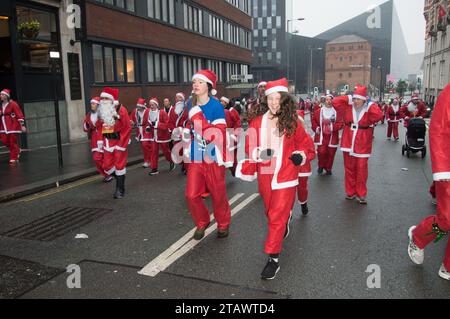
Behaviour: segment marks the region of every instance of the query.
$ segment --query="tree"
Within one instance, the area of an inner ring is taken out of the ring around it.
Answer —
[[[403,80],[399,80],[397,83],[396,88],[396,92],[401,96],[403,96],[406,91],[408,87],[408,83],[407,82]]]

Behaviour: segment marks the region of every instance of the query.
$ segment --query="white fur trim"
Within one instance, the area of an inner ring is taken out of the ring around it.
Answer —
[[[1,91],[0,94],[6,95],[9,99],[10,98],[10,94],[9,94],[5,91]]]
[[[367,101],[367,97],[366,97],[359,95],[353,95],[353,99],[360,99],[366,101]]]
[[[226,102],[228,105],[230,102],[230,100],[228,98],[224,97],[223,97],[219,100]]]
[[[104,172],[108,175],[112,175],[116,170],[116,168],[114,167],[109,170]]]
[[[308,177],[312,176],[312,172],[308,172],[310,173],[299,173],[299,175],[297,176],[302,177]]]
[[[116,102],[113,96],[107,93],[102,92],[100,96],[101,98],[105,98],[110,100]]]
[[[192,81],[196,79],[198,79],[208,83],[212,85],[213,85],[213,82],[205,76],[201,74],[194,74],[193,79],[192,77]]]
[[[219,119],[215,120],[213,123],[212,121],[212,125],[221,125],[221,124],[225,125],[227,124],[225,119]]]
[[[116,170],[116,175],[118,176],[122,176],[126,175],[127,169],[125,168],[122,170]]]
[[[289,92],[287,87],[281,86],[275,86],[277,87],[273,87],[265,91],[265,95],[268,96],[273,93],[278,92],[283,92],[287,93]]]
[[[90,102],[91,104],[95,104],[94,103],[98,105],[100,104],[100,102],[96,100],[92,99]]]
[[[196,106],[192,108],[189,112],[189,119],[192,119],[192,117],[201,112],[202,112],[201,108],[198,106]]]
[[[252,182],[256,180],[257,179],[257,175],[256,171],[254,175],[243,175],[242,172],[242,168],[244,161],[243,163],[242,161],[238,163],[236,170],[236,178],[238,178],[244,181],[248,182]]]
[[[437,173],[433,174],[433,177],[434,181],[450,180],[450,172],[439,172],[441,173]]]

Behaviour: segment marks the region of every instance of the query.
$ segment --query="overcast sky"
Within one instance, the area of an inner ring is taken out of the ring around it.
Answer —
[[[286,0],[288,7],[294,4],[293,16],[290,18],[304,18],[307,20],[295,22],[290,30],[298,30],[300,35],[313,37],[360,14],[365,12],[369,9],[388,1],[384,0],[290,0]],[[423,16],[424,0],[394,0],[407,44],[410,54],[424,52],[425,39],[425,20]]]

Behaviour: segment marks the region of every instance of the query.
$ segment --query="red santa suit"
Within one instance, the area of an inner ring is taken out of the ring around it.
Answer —
[[[145,109],[145,99],[140,98],[137,103],[137,107],[131,114],[131,120],[133,124],[136,129],[136,140],[141,144],[141,148],[144,156],[144,163],[150,166],[152,145],[151,144],[151,134],[144,129],[147,125],[144,123],[148,123],[149,109]]]
[[[158,170],[159,153],[160,147],[162,151],[164,156],[169,163],[173,163],[169,144],[171,137],[169,131],[169,117],[165,110],[154,109],[150,108],[148,115],[148,120],[145,124],[145,131],[149,134],[149,138],[151,142],[151,170]],[[159,101],[155,98],[151,98],[149,102],[159,105]]]
[[[259,191],[264,202],[266,215],[268,219],[269,232],[265,243],[265,253],[271,255],[281,253],[283,239],[288,221],[295,203],[296,191],[299,181],[300,167],[308,162],[307,151],[311,138],[305,130],[299,119],[297,123],[297,129],[294,135],[289,137],[285,134],[277,139],[272,132],[273,128],[269,127],[270,110],[265,115],[257,117],[251,122],[246,136],[245,151],[248,158],[239,161],[236,173],[236,177],[249,182],[258,180]],[[267,83],[267,96],[281,88],[286,88],[283,92],[287,92],[287,79]],[[300,166],[296,166],[290,158],[295,154],[300,154],[303,160]],[[271,158],[266,158],[268,148],[275,152]]]
[[[372,152],[374,125],[380,121],[383,115],[377,104],[370,102],[363,106],[358,116],[357,111],[352,103],[352,96],[341,96],[333,99],[333,107],[337,110],[339,119],[342,119],[345,126],[344,129],[341,142],[341,149],[344,153],[345,177],[345,185],[347,196],[352,197],[356,196],[363,199],[367,196],[368,162]],[[353,97],[365,100],[367,95],[365,87],[357,87]]]
[[[0,107],[0,134],[1,140],[4,145],[9,148],[10,152],[10,163],[18,161],[20,152],[20,149],[18,141],[18,134],[22,134],[22,127],[24,127],[24,123],[25,119],[22,111],[18,104],[14,101],[10,99],[8,102]],[[9,97],[10,97],[10,90],[4,89],[0,93]]]
[[[115,89],[105,88],[100,97],[102,98],[109,99],[113,98],[115,102],[115,110],[114,121],[110,123],[110,118],[101,111],[102,106],[100,106],[100,118],[97,122],[97,131],[99,135],[98,143],[99,145],[99,150],[104,149],[104,157],[103,168],[106,174],[111,175],[122,176],[126,175],[126,171],[128,152],[128,146],[131,140],[131,121],[126,108],[118,103],[118,90]]]
[[[307,204],[309,195],[308,184],[309,177],[312,175],[311,161],[315,159],[316,155],[313,139],[309,138],[305,148],[305,152],[307,159],[306,163],[300,167],[299,174],[299,184],[297,187],[297,195],[299,203],[303,205]],[[307,133],[307,127],[304,121],[304,110],[298,110],[297,112],[300,122]]]
[[[387,138],[389,139],[393,136],[397,141],[399,138],[399,130],[398,132],[399,123],[401,120],[400,110],[400,106],[398,103],[397,105],[391,104],[388,108],[386,114],[388,125]]]
[[[419,102],[416,106],[411,102],[407,104],[406,104],[399,110],[401,118],[404,120],[404,125],[407,129],[409,122],[410,118],[425,118],[427,114],[427,110],[426,106],[423,102]],[[418,98],[417,96],[413,96],[413,99]]]
[[[437,203],[436,215],[426,218],[413,232],[414,243],[418,246],[419,249],[423,249],[437,239],[438,233],[443,234],[450,231],[450,149],[449,145],[450,135],[450,84],[448,84],[438,98],[431,121],[429,131],[430,147],[433,177],[436,195]],[[444,260],[445,270],[450,271],[450,238],[446,250]]]
[[[83,129],[90,137],[91,141],[90,145],[93,159],[95,163],[96,167],[100,174],[104,176],[104,177],[108,176],[103,169],[103,162],[104,150],[99,147],[99,141],[103,142],[103,138],[101,134],[99,134],[98,129],[97,123],[99,119],[98,112],[91,112],[86,115],[83,125]],[[99,104],[101,99],[97,97],[91,100],[91,104]]]
[[[317,147],[318,159],[318,167],[324,169],[328,172],[332,172],[336,152],[339,145],[339,132],[343,126],[343,122],[338,119],[337,110],[333,107],[329,108],[325,107],[321,107],[314,115],[312,123],[312,128],[315,133],[314,142]]]
[[[175,163],[183,165],[183,171],[187,170],[188,163],[184,163],[183,158],[183,149],[185,149],[185,145],[182,141],[183,130],[187,127],[188,118],[188,114],[186,106],[184,101],[180,102],[177,102],[169,116],[169,131],[173,142],[172,155],[172,159]]]

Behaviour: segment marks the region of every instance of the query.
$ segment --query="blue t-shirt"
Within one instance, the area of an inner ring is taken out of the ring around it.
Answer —
[[[217,163],[217,159],[215,147],[214,143],[207,145],[201,143],[202,137],[201,132],[197,132],[193,131],[194,137],[191,146],[191,160],[194,162],[200,162],[204,160],[205,156]],[[225,112],[223,107],[221,103],[212,97],[211,96],[208,103],[200,107],[206,120],[211,124],[217,123],[217,121],[225,123]],[[187,102],[189,112],[191,110],[192,106],[191,100]],[[227,141],[222,141],[225,143]]]

